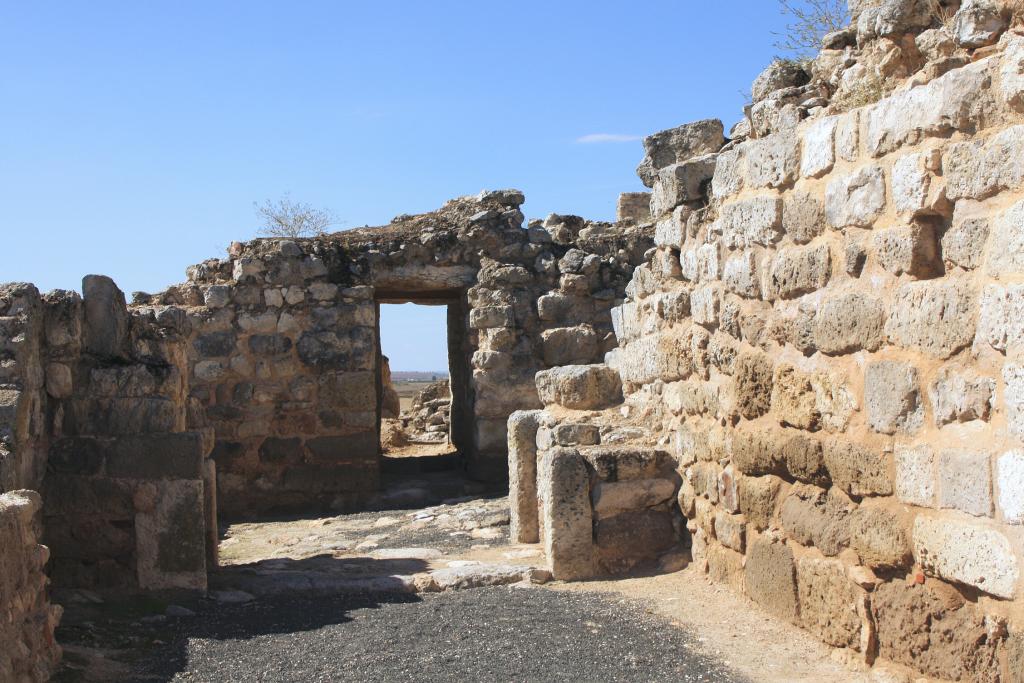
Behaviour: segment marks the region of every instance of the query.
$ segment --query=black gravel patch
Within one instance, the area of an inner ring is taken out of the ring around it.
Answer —
[[[264,600],[244,606],[204,606],[196,616],[168,621],[162,634],[163,641],[144,653],[133,681],[246,682],[395,681],[438,682],[515,681],[707,681],[737,683],[747,680],[696,650],[693,636],[633,603],[604,594],[504,587],[458,591],[422,596],[400,595],[355,595]]]

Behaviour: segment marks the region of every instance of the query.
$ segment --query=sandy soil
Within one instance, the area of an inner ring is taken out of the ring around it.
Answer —
[[[723,663],[755,681],[770,683],[812,683],[830,682],[867,683],[871,680],[866,668],[848,656],[854,654],[834,650],[816,640],[806,632],[761,611],[756,604],[725,587],[712,583],[692,565],[683,571],[659,576],[598,581],[549,584],[554,590],[607,592],[634,600],[692,634],[705,654],[721,659]]]

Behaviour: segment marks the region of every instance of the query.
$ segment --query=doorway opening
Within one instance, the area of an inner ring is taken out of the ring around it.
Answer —
[[[465,436],[471,413],[470,397],[467,390],[469,369],[465,343],[465,320],[463,300],[459,293],[442,292],[409,296],[400,294],[378,295],[378,335],[379,351],[378,392],[382,472],[440,471],[459,468],[467,454]]]
[[[381,455],[386,458],[423,457],[452,455],[455,451],[451,436],[451,396],[449,362],[447,348],[447,306],[446,305],[386,304],[380,306],[381,382]]]

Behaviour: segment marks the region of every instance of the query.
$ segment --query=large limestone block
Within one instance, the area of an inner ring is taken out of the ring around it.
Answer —
[[[959,46],[970,49],[974,49],[994,44],[1006,29],[1008,25],[1005,11],[992,0],[965,0],[953,18],[952,31],[955,41]]]
[[[803,138],[800,173],[803,178],[820,177],[829,172],[835,163],[835,135],[839,117],[826,117],[817,120],[808,127]]]
[[[876,231],[873,238],[876,256],[882,268],[894,275],[908,274],[916,278],[929,278],[942,270],[938,239],[934,226],[929,223],[915,222],[910,225]]]
[[[972,214],[968,208],[973,203],[961,200],[956,205],[951,226],[943,233],[941,240],[941,253],[947,269],[957,266],[966,270],[972,270],[982,265],[990,232],[990,222],[987,217]]]
[[[739,509],[751,524],[759,530],[767,529],[772,523],[782,487],[782,479],[770,475],[759,477],[739,476],[737,480],[737,490]]]
[[[885,172],[880,166],[870,165],[861,168],[851,174],[834,178],[827,186],[825,198],[825,210],[828,221],[831,226],[838,229],[849,227],[869,227],[881,214],[886,204]]]
[[[1011,433],[1024,442],[1024,365],[1017,363],[1007,363],[1003,368],[1004,393],[1003,398],[1008,426]]]
[[[772,260],[766,274],[764,285],[765,297],[769,299],[790,299],[823,288],[828,282],[831,275],[831,257],[828,245],[823,244],[815,246],[789,247],[780,249]]]
[[[988,247],[986,270],[988,274],[997,277],[1024,273],[1024,201],[1020,201],[993,221]],[[1024,169],[1024,158],[1020,162]]]
[[[797,565],[797,578],[801,625],[821,640],[835,647],[859,648],[862,624],[858,606],[864,598],[864,592],[847,577],[842,563],[837,560],[828,559],[802,558]]]
[[[877,628],[878,656],[910,667],[942,680],[1001,681],[999,658],[1002,639],[993,636],[991,620],[980,610],[965,601],[955,588],[939,581],[927,581],[923,584],[908,585],[901,581],[886,581],[877,587],[871,595],[871,612]]]
[[[895,491],[898,499],[902,502],[924,507],[935,507],[936,489],[935,455],[931,447],[926,445],[910,446],[904,445],[897,447],[895,454]]]
[[[792,184],[798,175],[800,160],[799,154],[800,140],[792,131],[781,131],[762,138],[743,143],[746,156],[746,184],[752,188],[780,188]]]
[[[880,101],[866,111],[866,148],[873,157],[879,157],[906,145],[916,144],[927,137],[947,135],[954,131],[965,131],[980,128],[995,106],[990,91],[991,79],[989,59],[976,63],[949,72],[925,85],[898,92]]]
[[[771,403],[772,387],[774,370],[768,355],[758,352],[744,352],[737,357],[734,367],[734,390],[736,404],[740,415],[748,419],[753,419],[768,412]]]
[[[536,376],[537,391],[542,402],[546,405],[557,404],[570,409],[589,410],[598,409],[610,406],[622,400],[621,383],[619,374],[606,365],[584,365],[580,366],[567,366],[540,371]]]
[[[746,562],[744,576],[746,592],[757,603],[776,616],[795,622],[798,615],[798,598],[796,580],[796,569],[792,551],[783,542],[776,542],[766,537],[762,537],[751,543]]]
[[[638,224],[643,224],[649,222],[651,218],[650,206],[651,194],[647,192],[626,192],[619,195],[616,214],[616,222],[622,222],[631,221]]]
[[[658,171],[670,165],[687,161],[694,157],[718,152],[725,142],[723,125],[721,121],[713,119],[707,119],[686,124],[650,135],[643,140],[645,155],[636,172],[646,187],[653,187]]]
[[[725,246],[732,248],[757,245],[770,246],[782,238],[783,203],[780,197],[773,195],[761,195],[724,205],[721,209],[719,217],[714,226],[714,231],[722,235]]]
[[[716,198],[721,199],[739,192],[744,187],[744,177],[746,165],[746,158],[741,148],[737,147],[720,153],[718,158],[714,175],[712,179],[711,188],[712,195]]]
[[[1024,337],[1024,285],[1006,285],[991,284],[986,286],[982,292],[979,309],[977,331],[975,343],[987,345],[1004,352],[1020,346]]]
[[[782,526],[788,537],[804,545],[817,547],[826,556],[836,556],[850,544],[850,515],[856,508],[849,499],[834,490],[827,492],[823,489],[813,486],[800,484],[793,487],[790,493],[782,503],[780,514]]]
[[[651,203],[653,216],[660,216],[670,211],[680,204],[697,201],[704,197],[709,183],[714,174],[717,158],[717,154],[710,154],[667,166],[659,170],[654,183]]]
[[[870,40],[903,34],[926,28],[932,24],[933,18],[928,3],[917,0],[876,0],[869,2],[850,3],[851,9],[856,8],[853,12],[859,42],[864,43]]]
[[[1018,561],[1006,536],[995,528],[950,517],[930,517],[921,515],[916,518],[913,530],[914,557],[928,574],[947,580],[974,586],[982,591],[1002,598],[1011,599],[1015,596],[1019,575]]]
[[[593,526],[590,495],[590,477],[584,459],[574,449],[555,449],[542,454],[538,470],[538,491],[541,501],[541,533],[549,569],[555,578],[561,580],[575,580],[593,577],[596,568],[593,538]]]
[[[541,334],[544,360],[547,365],[556,366],[586,363],[593,361],[598,354],[598,338],[592,326],[588,324],[571,327],[563,327],[546,330]]]
[[[814,194],[794,191],[786,194],[783,207],[783,224],[785,232],[798,244],[805,244],[824,232],[826,227],[823,206],[821,202]]]
[[[886,326],[886,332],[893,343],[922,352],[937,358],[947,358],[970,345],[975,335],[977,308],[977,294],[971,282],[961,279],[907,283],[900,287],[893,298]]]
[[[896,211],[914,216],[935,211],[940,207],[945,198],[944,185],[933,175],[940,165],[939,152],[936,150],[930,153],[913,153],[900,158],[893,165],[891,180],[893,205]]]
[[[941,369],[929,388],[929,395],[932,404],[934,417],[937,427],[953,422],[965,422],[973,420],[988,420],[995,391],[995,379],[983,377],[969,370],[946,366]]]
[[[998,497],[999,508],[1003,519],[1006,523],[1018,525],[1024,524],[1024,450],[1017,449],[1001,454],[997,460],[996,480],[999,492]]]
[[[828,298],[821,306],[814,318],[813,331],[815,345],[821,352],[832,355],[850,353],[860,350],[876,351],[884,340],[883,330],[885,318],[885,313],[882,301],[854,291]]]
[[[1000,90],[1002,100],[1011,108],[1017,111],[1024,111],[1024,36],[1007,34],[1004,36],[1005,46],[1000,65]]]
[[[989,139],[958,143],[949,146],[944,156],[943,166],[947,180],[947,196],[951,199],[985,199],[1005,190],[1016,189],[1024,179],[1024,126],[1018,125],[1004,130]]]
[[[991,516],[993,507],[991,466],[988,452],[962,449],[945,449],[939,452],[938,463],[939,487],[939,504],[941,508],[955,509],[976,516]]]
[[[116,286],[111,278],[100,275],[88,275],[83,278],[82,285],[85,323],[84,336],[84,346],[87,351],[100,356],[111,357],[120,356],[124,353],[129,331],[130,321],[123,292]]]
[[[850,532],[851,546],[858,554],[863,564],[874,569],[898,569],[909,565],[912,560],[912,550],[907,530],[899,516],[883,508],[860,507],[850,515]]]
[[[535,543],[539,541],[537,478],[537,433],[543,411],[532,410],[528,411],[516,411],[509,416],[508,427],[510,527],[510,538],[513,543]]]
[[[919,380],[917,368],[910,364],[898,361],[883,360],[870,363],[865,372],[865,384],[864,391],[869,425],[876,431],[885,434],[905,433],[911,434],[922,428],[924,412],[919,390]]]
[[[736,253],[725,261],[723,272],[723,277],[726,287],[734,293],[747,298],[757,298],[760,293],[760,281],[758,265],[758,258],[756,252],[752,250],[745,250]]]
[[[826,466],[835,485],[851,496],[892,495],[893,489],[889,468],[889,460],[884,453],[858,443],[834,438],[825,442],[824,458]]]
[[[593,489],[591,494],[594,514],[599,519],[613,516],[626,512],[655,507],[673,498],[676,494],[676,484],[668,479],[636,479],[620,482],[600,482]]]
[[[157,491],[156,499],[148,509],[140,510],[135,517],[135,531],[137,542],[137,574],[140,588],[152,590],[175,589],[206,590],[206,549],[203,483],[201,479],[196,481],[184,480],[164,483]]]

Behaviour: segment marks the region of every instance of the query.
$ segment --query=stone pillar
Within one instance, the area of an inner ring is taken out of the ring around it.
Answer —
[[[508,423],[508,437],[511,522],[511,542],[516,543],[537,543],[539,539],[537,485],[537,451],[536,438],[539,425],[539,417],[543,410],[515,411],[510,417]]]
[[[578,580],[595,576],[595,568],[589,474],[586,463],[576,449],[558,448],[543,453],[538,468],[538,489],[541,500],[541,532],[549,569],[555,578],[561,580]]]

